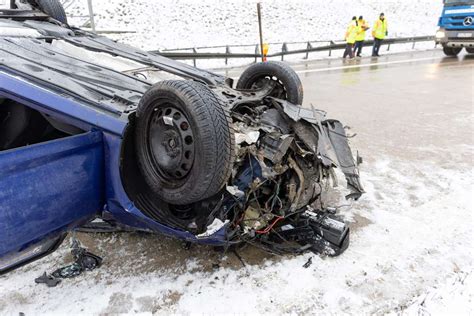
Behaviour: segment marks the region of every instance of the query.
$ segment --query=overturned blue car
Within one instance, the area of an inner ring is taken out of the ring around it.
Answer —
[[[58,1],[29,1],[29,7],[0,10],[0,275],[56,251],[68,232],[97,218],[105,220],[112,225],[125,225],[136,229],[162,233],[191,242],[227,247],[248,243],[277,254],[311,251],[337,256],[347,248],[349,241],[349,228],[335,213],[335,208],[323,204],[320,198],[329,185],[337,183],[336,168],[344,174],[349,192],[347,198],[357,200],[363,192],[357,167],[359,160],[353,158],[344,127],[339,121],[326,119],[323,111],[303,107],[303,89],[297,74],[286,64],[278,62],[257,63],[247,68],[237,81],[116,42],[82,30],[69,27]]]

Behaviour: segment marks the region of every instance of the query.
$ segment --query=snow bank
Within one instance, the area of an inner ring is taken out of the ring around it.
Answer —
[[[115,38],[146,50],[187,47],[238,44],[258,44],[258,31],[256,11],[256,0],[206,0],[202,1],[186,0],[109,0],[107,1],[93,1],[98,29],[108,29],[135,30],[137,34],[127,34],[115,36]],[[363,15],[372,24],[380,12],[385,12],[389,24],[390,36],[397,37],[401,36],[430,35],[435,33],[437,21],[442,9],[442,0],[333,0],[329,1],[317,0],[262,0],[264,36],[266,42],[286,42],[316,40],[335,40],[343,38],[346,26],[353,15]],[[67,9],[69,15],[78,16],[87,14],[86,0],[79,0]],[[84,18],[71,18],[72,24],[80,25],[84,22]]]

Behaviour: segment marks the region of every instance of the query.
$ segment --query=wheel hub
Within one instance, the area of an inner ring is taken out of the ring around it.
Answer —
[[[287,92],[283,83],[280,79],[275,76],[267,76],[259,78],[252,84],[251,90],[252,89],[259,89],[263,87],[271,82],[274,86],[273,90],[270,95],[271,96],[280,99],[286,100],[287,98]]]
[[[149,147],[151,154],[159,172],[160,176],[168,180],[175,180],[184,178],[188,175],[194,162],[194,154],[195,150],[194,141],[194,136],[188,120],[181,110],[171,105],[165,107],[155,109],[155,114],[152,116],[149,131]]]

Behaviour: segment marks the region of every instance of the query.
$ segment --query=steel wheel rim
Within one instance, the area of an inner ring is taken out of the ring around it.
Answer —
[[[259,77],[254,80],[250,88],[255,90],[264,87],[267,81],[272,81],[276,84],[269,96],[271,96],[280,99],[287,100],[288,97],[286,89],[283,82],[277,77],[275,76],[266,75],[266,76]]]
[[[195,151],[195,137],[189,121],[187,117],[180,108],[170,103],[166,103],[159,107],[156,107],[150,119],[150,123],[148,131],[148,140],[149,151],[154,165],[160,178],[167,181],[177,181],[185,179],[189,174],[194,163]]]

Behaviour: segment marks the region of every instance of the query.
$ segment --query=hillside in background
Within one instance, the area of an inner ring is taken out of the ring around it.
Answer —
[[[234,44],[253,44],[258,42],[258,29],[255,0],[222,0],[218,1],[206,0],[201,1],[181,0],[170,1],[142,0],[110,0],[106,1],[94,1],[94,7],[98,29],[130,30],[137,33],[114,36],[119,40],[147,50],[170,48]],[[403,36],[430,35],[435,33],[437,23],[442,7],[441,0],[333,0],[329,1],[315,0],[262,0],[263,20],[265,40],[269,42],[283,42],[317,40],[342,39],[346,27],[353,15],[363,15],[372,24],[380,12],[384,12],[388,18],[390,35],[394,37]],[[84,23],[84,18],[76,17],[87,14],[86,0],[76,2],[67,9],[72,24],[78,26]]]

